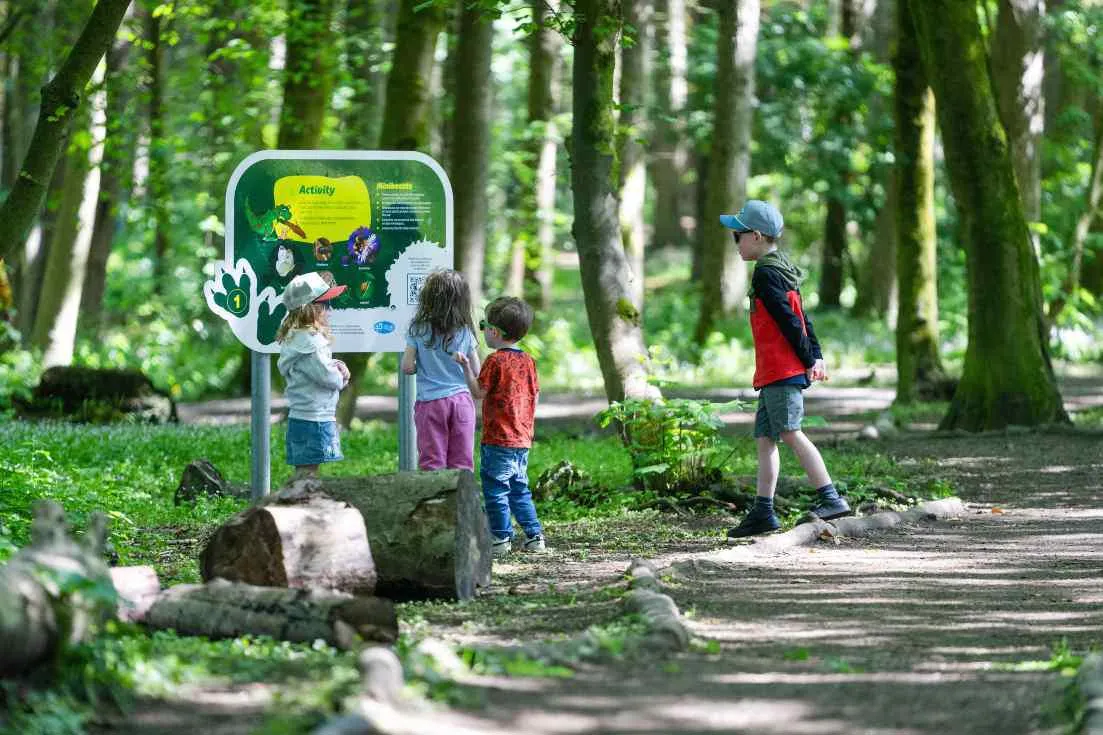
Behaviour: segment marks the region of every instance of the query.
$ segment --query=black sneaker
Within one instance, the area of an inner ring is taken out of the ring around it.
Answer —
[[[728,539],[740,538],[772,532],[778,530],[781,526],[780,522],[775,514],[759,515],[748,513],[739,525],[728,530],[727,535]]]
[[[852,511],[846,500],[841,497],[837,496],[833,498],[818,498],[812,506],[811,511],[822,520],[830,520],[846,516],[852,515]]]

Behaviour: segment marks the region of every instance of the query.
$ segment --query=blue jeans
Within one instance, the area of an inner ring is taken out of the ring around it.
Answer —
[[[496,539],[513,538],[510,511],[529,539],[543,533],[537,517],[527,479],[528,448],[514,448],[483,444],[481,448],[480,474],[482,481],[485,508],[491,533]]]

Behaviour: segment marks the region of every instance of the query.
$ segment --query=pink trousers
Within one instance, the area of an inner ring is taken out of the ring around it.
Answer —
[[[469,392],[464,391],[439,399],[415,402],[414,414],[420,470],[447,469],[462,469],[473,470],[473,448],[476,419],[474,402]]]

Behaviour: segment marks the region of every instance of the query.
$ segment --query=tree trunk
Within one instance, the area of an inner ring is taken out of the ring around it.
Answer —
[[[157,630],[173,630],[182,635],[197,635],[215,639],[232,638],[244,635],[264,635],[291,642],[311,643],[319,639],[342,650],[352,648],[359,640],[392,644],[398,637],[397,619],[393,603],[389,600],[373,597],[357,597],[321,591],[260,587],[214,579],[206,585],[180,585],[162,592],[141,621],[148,627]]]
[[[1027,222],[1041,221],[1041,144],[1045,115],[1045,100],[1043,94],[1044,70],[1044,0],[999,0],[998,18],[991,42],[991,71],[1001,120],[1007,135],[1015,175]]]
[[[288,498],[278,496],[274,501],[246,509],[223,523],[211,538],[200,556],[201,575],[205,582],[217,578],[260,586],[331,590],[371,596],[375,591],[377,576],[363,518],[358,510],[343,502],[333,500],[323,495],[307,493]]]
[[[90,140],[94,143],[87,148],[78,142],[72,144],[69,151],[63,192],[57,215],[56,225],[46,258],[42,290],[35,316],[31,343],[43,350],[43,362],[46,367],[71,364],[74,352],[77,324],[99,186],[99,165],[102,154],[103,126],[103,96],[101,91],[88,105],[96,109],[87,109],[78,116],[78,120],[91,121]]]
[[[899,296],[897,324],[897,404],[908,404],[930,392],[930,388],[945,378],[940,361],[937,289],[937,263],[934,200],[934,158],[935,120],[934,97],[927,83],[911,16],[904,7],[898,16],[897,52],[894,61],[896,80],[895,118],[896,123],[895,144],[898,203],[895,222],[897,247],[896,268]]]
[[[135,137],[126,131],[126,111],[130,104],[129,79],[124,77],[131,44],[125,35],[120,34],[106,59],[105,84],[105,132],[99,196],[95,212],[79,312],[80,327],[87,328],[88,335],[94,339],[98,334],[103,312],[103,302],[106,284],[106,267],[118,221],[118,209],[122,201],[133,157]]]
[[[168,261],[170,248],[169,231],[170,224],[169,217],[170,194],[169,177],[169,143],[166,139],[164,101],[164,81],[162,71],[164,64],[165,49],[162,41],[164,17],[148,8],[145,17],[146,55],[149,83],[148,90],[149,140],[147,190],[147,203],[153,215],[153,253],[152,286],[154,294],[161,294],[170,270]]]
[[[331,28],[334,0],[292,0],[286,29],[287,51],[283,85],[283,102],[280,113],[280,126],[277,146],[281,149],[313,149],[319,147],[330,96],[336,62],[333,55],[334,40]]]
[[[429,90],[437,38],[443,28],[445,13],[439,5],[429,6],[419,12],[415,9],[422,4],[419,0],[401,0],[396,29],[396,38],[392,58],[404,63],[393,63],[387,81],[386,102],[379,148],[386,150],[410,150],[425,151],[428,145],[429,127]],[[350,374],[350,380],[339,401],[337,419],[342,426],[348,427],[353,419],[361,381],[367,366],[368,354],[354,352],[346,361]]]
[[[683,221],[690,213],[686,208],[693,200],[686,197],[684,183],[688,157],[683,122],[688,91],[687,74],[686,13],[685,0],[655,0],[656,69],[653,77],[655,104],[653,125],[651,171],[655,194],[652,244],[659,247],[684,245],[689,239]]]
[[[578,0],[575,5],[576,23],[573,40],[575,49],[572,90],[574,119],[571,140],[572,184],[575,218],[572,230],[579,255],[583,295],[608,398],[612,401],[658,394],[647,382],[646,363],[648,356],[642,333],[639,303],[633,300],[638,274],[633,273],[622,245],[617,219],[613,102],[613,61],[622,26],[617,0]]]
[[[947,166],[964,233],[969,294],[969,330],[963,375],[942,427],[971,430],[1000,429],[1010,424],[1031,425],[1067,420],[1050,361],[1042,315],[1039,273],[1016,184],[1005,134],[1002,129],[988,79],[985,50],[975,6],[944,0],[909,1],[925,67],[936,96],[938,118],[946,153]]]
[[[28,671],[54,657],[66,646],[82,642],[88,638],[95,623],[115,614],[115,597],[107,567],[102,558],[106,533],[106,518],[98,512],[91,517],[88,531],[79,543],[69,538],[62,508],[51,501],[39,501],[35,506],[30,545],[21,550],[0,568],[0,676],[14,676]]]
[[[489,174],[491,99],[491,60],[494,34],[492,21],[477,4],[464,2],[460,12],[455,65],[456,82],[455,111],[452,127],[456,144],[452,147],[451,170],[456,181],[462,177],[463,185],[454,188],[455,234],[455,263],[470,285],[473,306],[477,308],[482,302],[484,265],[487,240],[487,189]]]
[[[719,223],[719,215],[739,207],[746,198],[747,181],[750,171],[750,142],[754,108],[746,102],[754,98],[754,68],[760,12],[759,0],[719,3],[718,16],[716,97],[712,146],[709,158],[708,189],[704,221],[699,223],[702,251],[702,297],[696,333],[696,343],[704,345],[718,317],[730,315],[745,303],[748,273],[730,231]]]
[[[61,68],[43,90],[38,123],[16,182],[0,209],[0,221],[4,222],[8,235],[0,246],[0,258],[4,258],[25,239],[40,208],[48,181],[58,160],[73,116],[82,99],[84,90],[100,59],[109,48],[130,0],[99,0],[88,21]]]
[[[646,105],[651,49],[652,21],[651,0],[640,0],[624,4],[624,22],[634,29],[633,43],[622,47],[619,97],[620,115],[618,123],[619,189],[619,218],[623,244],[631,269],[637,276],[631,296],[633,302],[643,305],[645,290],[645,252],[644,209],[646,186],[645,150],[642,142],[650,137],[647,128]]]
[[[529,132],[529,164],[536,175],[521,216],[529,218],[521,225],[524,267],[522,295],[539,314],[547,309],[550,303],[554,263],[553,259],[558,133],[554,120],[559,94],[559,49],[562,43],[560,34],[546,25],[559,3],[549,3],[544,0],[530,0],[533,22],[539,24],[528,37],[529,67],[527,109]]]
[[[317,488],[332,498],[346,502],[360,510],[366,525],[378,574],[377,594],[395,599],[444,598],[471,599],[489,586],[491,571],[490,539],[479,481],[470,471],[409,472],[363,478],[323,478]]]
[[[385,59],[384,49],[393,31],[393,14],[388,11],[390,3],[383,0],[348,0],[346,14],[346,39],[349,76],[353,92],[343,119],[345,145],[351,149],[374,149],[380,138],[385,100],[385,79],[381,68]]]

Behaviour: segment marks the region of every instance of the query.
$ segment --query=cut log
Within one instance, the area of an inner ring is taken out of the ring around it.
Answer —
[[[342,649],[351,648],[360,640],[393,644],[398,634],[397,619],[393,603],[387,599],[313,590],[260,587],[221,580],[215,580],[204,585],[179,585],[162,592],[144,617],[143,623],[151,629],[171,629],[182,635],[198,635],[213,638],[229,638],[245,635],[265,635],[282,640],[308,643],[320,639]]]
[[[0,676],[17,675],[49,660],[64,646],[81,642],[90,637],[95,623],[114,615],[116,598],[107,567],[102,558],[106,532],[106,517],[98,513],[92,515],[87,532],[79,543],[68,536],[63,510],[55,502],[41,501],[35,506],[30,545],[20,550],[0,571]]]
[[[359,510],[347,503],[332,499],[316,492],[299,492],[289,499],[274,494],[264,506],[248,508],[232,517],[216,531],[200,555],[201,576],[206,582],[218,578],[260,586],[341,591],[361,595],[372,595],[376,587],[377,575],[364,521]]]
[[[174,495],[174,504],[179,505],[186,502],[193,502],[200,496],[212,497],[227,496],[248,499],[252,494],[248,487],[230,482],[224,479],[220,472],[206,458],[191,461],[184,469],[177,489]]]
[[[296,483],[277,494],[288,499],[313,489],[354,506],[361,512],[371,541],[378,578],[376,594],[398,600],[411,600],[431,598],[470,599],[489,586],[491,574],[490,534],[482,503],[481,488],[474,474],[464,469],[426,472],[407,472],[365,477],[325,477]]]
[[[110,568],[110,576],[119,598],[118,611],[118,618],[126,622],[136,622],[141,620],[160,593],[160,583],[155,570],[148,566],[127,566]]]

